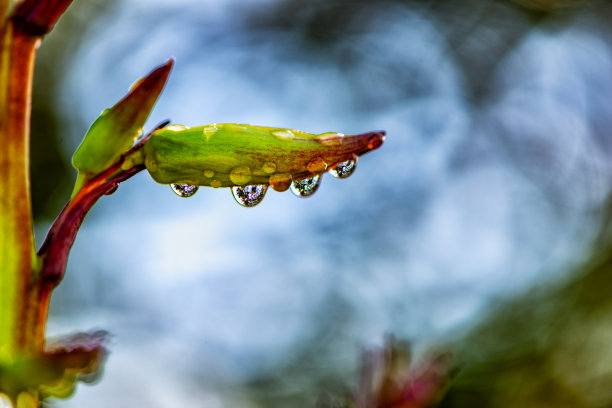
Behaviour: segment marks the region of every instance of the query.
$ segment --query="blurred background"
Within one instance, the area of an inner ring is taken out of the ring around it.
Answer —
[[[126,93],[130,84],[170,57],[176,58],[175,69],[149,120],[148,128],[165,119],[188,126],[227,122],[294,128],[314,133],[334,131],[350,134],[385,128],[388,138],[380,150],[362,157],[354,175],[343,181],[326,175],[318,192],[307,200],[271,190],[259,206],[249,209],[237,206],[228,189],[202,189],[192,198],[182,199],[143,172],[100,201],[88,215],[73,248],[65,279],[53,295],[48,332],[50,337],[96,328],[111,332],[110,353],[102,380],[94,386],[80,385],[72,399],[48,402],[56,407],[308,407],[333,405],[355,393],[362,349],[380,347],[389,333],[410,343],[415,362],[433,350],[451,350],[457,370],[441,406],[612,407],[612,274],[607,200],[612,183],[612,4],[603,1],[557,0],[389,0],[374,2],[363,0],[81,0],[74,3],[40,48],[35,81],[32,144],[33,203],[38,243],[69,196],[76,174],[69,159],[91,122]]]

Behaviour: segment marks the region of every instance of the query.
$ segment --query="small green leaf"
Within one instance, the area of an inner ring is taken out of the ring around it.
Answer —
[[[72,164],[78,171],[77,181],[73,193],[73,197],[87,181],[107,168],[119,159],[121,155],[129,150],[138,136],[155,103],[165,84],[174,61],[170,60],[164,64],[158,67],[145,77],[138,80],[131,88],[129,93],[114,106],[104,111],[94,122],[89,129],[82,142],[73,155]]]
[[[237,124],[214,124],[190,128],[180,125],[171,125],[154,132],[144,147],[145,165],[154,180],[163,184],[177,183],[198,186],[229,187],[253,184],[269,185],[278,192],[286,190],[291,182],[321,174],[348,160],[355,160],[359,156],[377,148],[384,142],[385,131],[348,135],[331,132],[317,135],[295,130]]]

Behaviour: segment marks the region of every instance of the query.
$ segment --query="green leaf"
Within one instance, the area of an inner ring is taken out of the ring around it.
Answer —
[[[130,89],[129,93],[114,106],[104,111],[94,122],[89,129],[82,142],[73,155],[72,164],[79,171],[73,195],[89,180],[106,169],[119,159],[121,155],[128,151],[141,133],[143,125],[147,119],[165,84],[174,61],[170,60],[164,64],[158,67],[145,77],[138,80]]]
[[[145,165],[153,179],[161,184],[181,183],[200,186],[227,187],[250,184],[260,184],[269,185],[277,191],[285,191],[293,180],[300,180],[326,171],[347,160],[355,160],[361,155],[377,148],[383,143],[385,135],[384,131],[350,135],[330,132],[317,135],[290,129],[254,126],[239,124],[215,124],[190,128],[180,125],[171,125],[154,132],[144,147]]]

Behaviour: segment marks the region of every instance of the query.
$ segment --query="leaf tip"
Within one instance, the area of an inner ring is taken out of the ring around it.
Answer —
[[[374,131],[370,133],[373,134],[369,137],[368,142],[368,147],[370,150],[374,150],[379,148],[384,142],[386,138],[386,132],[385,130],[382,130],[378,131]]]

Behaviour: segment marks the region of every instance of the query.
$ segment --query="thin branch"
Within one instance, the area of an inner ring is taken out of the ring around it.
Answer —
[[[69,252],[74,242],[77,233],[87,213],[101,196],[113,193],[120,183],[130,178],[145,168],[143,164],[138,165],[125,170],[121,168],[126,158],[141,149],[154,131],[166,125],[168,121],[159,125],[142,139],[137,144],[106,170],[89,180],[67,204],[58,216],[51,227],[38,253],[43,262],[40,277],[42,286],[46,288],[53,288],[60,282],[64,274]]]

